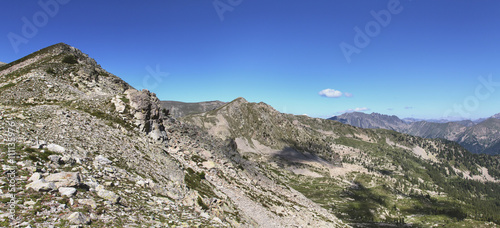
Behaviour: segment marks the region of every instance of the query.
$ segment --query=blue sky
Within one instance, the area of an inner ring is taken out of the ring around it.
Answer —
[[[357,110],[417,118],[476,118],[490,116],[500,111],[500,1],[430,0],[383,0],[343,1],[321,0],[314,1],[296,0],[224,0],[196,1],[192,0],[110,1],[49,0],[33,1],[2,1],[0,12],[1,27],[0,62],[10,62],[44,47],[61,42],[77,47],[97,60],[102,67],[139,89],[146,88],[156,93],[160,99],[191,102],[211,100],[231,101],[239,96],[253,102],[265,102],[282,112],[320,117],[329,117],[346,111]],[[36,31],[23,31],[27,21],[34,24]]]

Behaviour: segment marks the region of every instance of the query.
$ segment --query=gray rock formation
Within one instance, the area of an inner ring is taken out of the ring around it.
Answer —
[[[163,123],[163,113],[161,110],[160,102],[154,93],[151,93],[147,90],[138,91],[134,89],[130,89],[125,91],[126,97],[130,102],[130,106],[131,108],[130,113],[133,117],[135,121],[135,125],[138,126],[140,131],[144,132],[154,139],[157,140],[165,140],[167,137]]]

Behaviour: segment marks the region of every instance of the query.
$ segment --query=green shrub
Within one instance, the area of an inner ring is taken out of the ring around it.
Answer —
[[[56,74],[55,70],[51,67],[50,67],[44,71],[48,74]]]
[[[77,64],[78,62],[76,56],[72,55],[68,55],[64,57],[62,61],[63,63],[72,64]]]

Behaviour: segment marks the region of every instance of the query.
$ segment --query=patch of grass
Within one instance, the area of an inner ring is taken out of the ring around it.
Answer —
[[[201,163],[206,161],[207,160],[203,158],[198,155],[194,154],[196,155],[192,155],[191,157],[191,160],[197,163]]]
[[[17,84],[12,83],[8,83],[8,84],[3,86],[3,87],[0,88],[0,90],[5,90],[10,88],[16,85]]]
[[[121,99],[124,103],[128,104],[130,101],[130,100],[124,97],[120,98],[120,101]]]
[[[204,202],[202,198],[198,196],[197,201],[198,205],[202,207],[203,210],[208,210],[209,208]]]
[[[184,180],[188,188],[196,190],[200,193],[200,195],[207,197],[214,197],[216,196],[208,182],[205,181],[205,173],[203,172],[195,172],[192,168],[188,168],[184,178]]]
[[[132,131],[134,128],[131,124],[124,120],[119,117],[114,116],[110,115],[98,110],[90,110],[92,111],[86,110],[85,109],[83,110],[94,116],[101,119],[109,121],[108,125],[111,126],[113,125],[110,123],[115,123],[120,125],[126,129],[130,131]]]

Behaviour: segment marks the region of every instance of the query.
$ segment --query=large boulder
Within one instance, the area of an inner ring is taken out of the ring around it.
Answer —
[[[67,150],[65,148],[59,145],[55,144],[48,144],[47,147],[48,150],[59,153],[63,153]]]
[[[80,173],[76,172],[62,172],[58,173],[52,174],[46,177],[45,180],[53,182],[57,188],[62,187],[72,187],[79,186],[81,183],[81,178],[82,180]]]
[[[73,224],[81,225],[85,224],[89,224],[91,223],[91,219],[87,216],[84,214],[80,212],[75,212],[71,214],[67,217],[67,219],[68,221]]]
[[[104,189],[105,188],[101,185],[100,185],[96,188],[96,192],[98,196],[104,199],[109,201],[114,204],[119,203],[120,199],[120,197],[115,193],[111,191]]]
[[[39,179],[25,186],[28,190],[30,188],[36,191],[49,191],[53,190],[57,188],[55,184],[44,179]]]
[[[75,194],[77,190],[75,188],[71,187],[61,187],[58,189],[60,194],[62,195],[60,196],[68,196],[68,197],[73,195]]]

